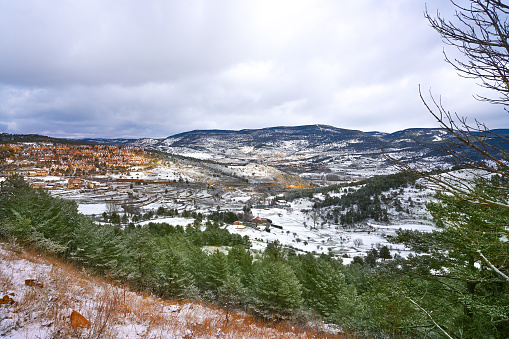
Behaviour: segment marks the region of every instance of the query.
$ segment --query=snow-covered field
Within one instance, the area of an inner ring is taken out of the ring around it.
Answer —
[[[86,215],[99,215],[106,211],[107,210],[106,203],[97,203],[95,204],[79,204],[78,207],[79,212]]]
[[[429,231],[433,229],[429,214],[425,207],[425,203],[433,198],[433,190],[407,187],[403,189],[392,190],[384,194],[396,197],[401,201],[402,211],[398,211],[393,207],[389,208],[390,224],[367,221],[354,226],[344,226],[327,222],[321,216],[317,217],[312,212],[313,200],[306,198],[297,199],[282,206],[275,206],[263,208],[251,208],[252,216],[270,219],[274,225],[268,233],[265,229],[252,228],[248,226],[226,225],[230,232],[250,237],[254,250],[263,250],[269,242],[276,240],[300,253],[309,252],[319,254],[324,253],[342,257],[346,264],[355,256],[364,256],[369,250],[386,246],[391,250],[391,254],[397,254],[405,257],[409,254],[404,247],[387,243],[387,236],[394,235],[397,228]],[[136,202],[146,211],[155,211],[160,207],[176,209],[181,213],[185,210],[206,213],[217,210],[239,212],[253,199],[268,201],[274,197],[268,196],[262,197],[258,193],[244,189],[235,189],[220,191],[207,189],[183,188],[152,185],[143,185],[130,188],[127,183],[110,191],[95,196],[87,191],[65,191],[55,194],[78,200],[80,213],[98,216],[108,210],[109,201],[118,201],[118,213],[123,213],[120,205],[127,199],[128,193],[136,197]],[[194,219],[180,218],[155,218],[138,223],[144,225],[150,222],[164,222],[174,225],[186,226],[193,223]],[[322,200],[326,197],[322,194],[315,194],[313,199]],[[347,193],[328,193],[332,196],[340,196]]]
[[[263,251],[269,242],[276,241],[301,253],[310,252],[318,254],[322,253],[331,254],[343,258],[344,263],[349,263],[354,256],[364,256],[370,249],[388,246],[392,254],[397,254],[405,257],[410,253],[402,246],[388,243],[387,236],[394,235],[397,229],[408,229],[431,232],[434,228],[431,222],[422,219],[427,213],[424,207],[424,200],[432,195],[427,191],[422,192],[408,187],[400,194],[403,200],[408,204],[408,198],[412,199],[413,206],[411,211],[415,218],[402,218],[389,224],[370,222],[366,222],[359,225],[347,227],[327,223],[315,222],[311,211],[313,202],[306,199],[298,199],[292,202],[286,207],[256,208],[251,209],[253,217],[270,219],[273,225],[268,233],[264,226],[259,228],[240,225],[225,225],[230,232],[249,237],[252,242],[252,249],[256,251]],[[179,225],[184,227],[193,223],[194,219],[178,217],[164,217],[144,221],[137,223],[142,226],[152,222],[163,222],[174,226]],[[80,204],[79,208],[82,213],[100,215],[105,208],[105,204]],[[250,197],[241,195],[237,197],[230,197],[232,201],[244,202]],[[146,206],[154,210],[165,205],[158,203]]]
[[[200,168],[193,167],[193,166],[174,163],[167,163],[166,165],[157,167],[149,170],[138,169],[134,168],[127,173],[123,174],[110,175],[112,179],[129,179],[142,180],[165,181],[183,181],[194,182],[202,180],[206,180],[209,176],[202,172]]]
[[[314,225],[313,220],[310,215],[296,208],[287,209],[277,208],[269,209],[252,209],[254,216],[271,219],[274,224],[283,228],[271,227],[269,232],[239,225],[227,225],[229,231],[243,236],[247,235],[252,241],[254,250],[263,250],[270,241],[277,241],[286,246],[293,248],[300,253],[308,252],[333,254],[339,257],[345,256],[343,263],[349,263],[354,256],[364,256],[370,249],[388,246],[392,254],[397,253],[405,258],[409,253],[404,247],[388,243],[387,236],[394,235],[397,229],[410,229],[428,232],[433,230],[435,226],[415,222],[411,223],[404,222],[388,225],[370,222],[363,225],[350,228],[344,228],[338,225]],[[303,203],[295,205],[303,208]]]

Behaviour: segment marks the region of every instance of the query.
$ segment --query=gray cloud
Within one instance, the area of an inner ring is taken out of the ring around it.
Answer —
[[[0,0],[0,129],[12,133],[40,133],[58,136],[116,137],[162,137],[187,130],[216,128],[227,129],[258,128],[270,126],[323,123],[352,129],[391,131],[412,127],[436,127],[419,98],[418,85],[438,96],[451,111],[487,122],[492,127],[503,127],[505,115],[502,109],[476,102],[471,96],[481,91],[473,81],[461,78],[443,61],[442,42],[423,17],[424,2],[402,0],[362,0],[353,2],[293,0],[202,1],[198,0],[165,1],[161,0],[138,1],[95,0],[42,2],[33,0],[15,1]],[[436,0],[428,4],[431,11],[450,12],[451,6]]]

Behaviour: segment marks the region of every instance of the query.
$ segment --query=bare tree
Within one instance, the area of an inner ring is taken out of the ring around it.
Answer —
[[[318,208],[313,208],[312,210],[311,217],[313,221],[313,228],[316,229],[316,225],[318,221],[319,221],[321,217],[320,212]]]
[[[126,215],[131,218],[135,214],[136,210],[134,199],[135,198],[131,195],[127,198],[122,206]]]
[[[454,67],[461,76],[478,80],[481,86],[494,91],[499,94],[499,98],[489,98],[482,96],[477,96],[478,99],[498,104],[509,105],[509,76],[507,67],[509,60],[509,26],[507,20],[509,12],[509,6],[498,0],[469,0],[465,6],[456,1],[450,0],[456,8],[456,23],[447,20],[438,13],[435,18],[426,11],[425,15],[431,25],[442,37],[445,43],[458,49],[465,59],[450,59],[444,51],[446,61]]]
[[[112,214],[117,212],[121,209],[119,207],[114,201],[110,200],[106,202],[106,213],[107,211],[108,215],[112,215]]]
[[[494,206],[509,208],[509,202],[499,199],[509,194],[509,187],[501,185],[497,187],[498,193],[494,196],[481,195],[471,190],[474,184],[487,185],[478,180],[495,175],[509,179],[509,165],[508,160],[509,138],[494,132],[485,125],[476,121],[474,126],[467,124],[466,120],[445,110],[443,106],[432,98],[433,107],[426,102],[421,93],[421,98],[429,113],[435,117],[442,128],[451,136],[450,140],[430,146],[426,145],[431,150],[443,154],[445,159],[449,159],[450,165],[468,170],[468,177],[461,173],[450,172],[444,173],[441,168],[435,168],[435,164],[409,163],[396,160],[386,153],[386,157],[402,170],[413,172],[422,175],[426,179],[424,183],[434,189],[450,193],[474,204]]]
[[[464,57],[460,59],[450,59],[444,51],[446,61],[456,69],[461,76],[478,80],[480,86],[494,91],[498,94],[498,98],[490,98],[483,96],[476,96],[480,100],[505,106],[509,105],[509,25],[508,19],[509,13],[509,6],[498,0],[470,0],[466,6],[451,0],[456,9],[456,19],[454,23],[444,18],[438,12],[435,18],[426,10],[425,15],[431,25],[441,36],[446,44],[457,48]],[[440,102],[431,97],[432,104],[428,103],[420,92],[421,99],[429,112],[434,116],[442,128],[454,137],[448,142],[433,149],[445,153],[457,165],[504,176],[509,172],[507,148],[509,142],[508,138],[494,132],[484,124],[477,121],[472,125],[468,124],[466,119],[447,111]],[[431,181],[442,188],[456,194],[465,194],[469,185],[465,185],[465,178],[459,178],[449,175],[445,181],[443,176]],[[483,201],[477,197],[469,197],[481,203],[495,203],[492,201]],[[402,165],[403,169],[416,170],[407,165]]]
[[[446,61],[454,67],[461,76],[478,80],[481,86],[495,91],[500,95],[496,99],[477,95],[478,100],[509,106],[509,31],[509,6],[497,0],[470,0],[468,5],[461,5],[451,0],[456,8],[456,24],[437,14],[435,18],[426,11],[425,15],[431,25],[442,37],[446,44],[456,47],[463,54],[464,59],[450,59],[444,51]],[[494,174],[509,178],[509,138],[495,132],[479,121],[469,125],[466,118],[453,114],[446,110],[440,101],[431,96],[431,104],[426,100],[420,90],[420,97],[428,111],[437,120],[439,124],[452,138],[445,142],[428,147],[435,151],[440,152],[450,159],[452,164],[470,170],[470,178],[452,173],[443,174],[432,165],[403,163],[385,155],[402,170],[411,171],[424,175],[431,186],[463,198],[471,203],[509,208],[509,202],[478,194],[473,194],[471,188],[474,183],[479,183],[478,179],[487,177]],[[509,193],[509,188],[501,185],[497,187],[500,198]]]

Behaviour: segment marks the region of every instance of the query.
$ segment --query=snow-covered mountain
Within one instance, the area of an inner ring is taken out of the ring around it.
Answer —
[[[369,176],[375,173],[381,174],[393,171],[385,159],[382,149],[395,158],[407,161],[421,160],[427,157],[437,157],[434,153],[422,146],[422,144],[435,144],[445,142],[452,137],[440,129],[409,129],[393,133],[367,132],[339,128],[323,125],[309,125],[293,127],[275,127],[259,129],[248,129],[236,131],[228,130],[198,130],[178,134],[161,139],[139,139],[131,143],[134,145],[189,157],[226,163],[242,163],[256,161],[268,164],[277,168],[312,179],[322,178],[336,180]]]
[[[279,151],[287,153],[291,152],[348,150],[357,152],[368,151],[380,151],[380,144],[386,147],[394,144],[401,148],[408,147],[415,147],[414,138],[421,142],[434,141],[444,138],[445,133],[439,129],[410,129],[393,133],[367,132],[339,128],[323,125],[306,125],[308,126],[285,127],[275,127],[259,129],[248,129],[236,131],[230,130],[197,130],[178,134],[162,139],[152,139],[148,138],[136,140],[134,144],[180,154],[185,149],[196,151],[201,151],[214,154],[227,149],[245,154],[248,150],[259,153],[265,151]]]

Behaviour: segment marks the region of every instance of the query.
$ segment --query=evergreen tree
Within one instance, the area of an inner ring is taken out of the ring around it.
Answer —
[[[218,250],[209,255],[207,259],[208,266],[207,273],[207,282],[208,288],[206,288],[217,296],[219,288],[220,288],[224,285],[228,278],[229,273],[228,270],[228,265],[227,256],[222,252]]]
[[[243,286],[247,286],[252,280],[253,264],[253,257],[250,251],[245,248],[241,245],[234,245],[229,251],[227,257],[230,270],[230,275],[238,275]]]
[[[255,283],[255,288],[256,306],[261,314],[268,317],[273,317],[288,316],[292,314],[300,308],[302,304],[302,288],[295,274],[290,266],[285,262],[281,260],[273,260],[269,257],[256,264]]]
[[[202,295],[207,291],[209,286],[208,279],[208,268],[209,268],[207,255],[203,251],[200,247],[189,244],[187,244],[185,253],[186,255],[186,264],[190,269],[197,287]]]
[[[354,304],[355,294],[355,289],[347,286],[344,275],[339,268],[343,265],[332,259],[316,258],[311,254],[307,254],[303,256],[300,256],[298,262],[297,275],[302,285],[304,303],[310,308],[314,310],[321,316],[329,320],[338,319],[350,312],[350,305]]]
[[[389,248],[385,245],[381,247],[379,251],[379,257],[384,260],[392,258]]]
[[[411,256],[404,262],[402,270],[406,277],[410,276],[417,280],[423,280],[417,289],[409,291],[413,300],[422,300],[421,306],[434,314],[434,319],[451,333],[462,333],[467,337],[503,337],[502,333],[509,333],[509,282],[504,278],[509,272],[509,246],[507,240],[509,231],[506,227],[509,221],[509,210],[498,206],[484,206],[473,204],[457,196],[446,194],[438,194],[436,202],[428,204],[428,208],[432,214],[440,231],[430,233],[410,232],[399,232],[395,240],[416,251],[418,255]],[[492,187],[501,187],[506,184],[497,177],[477,181],[471,193],[489,199],[506,202],[509,196],[503,197]],[[438,299],[430,298],[423,299],[429,289],[433,289]]]
[[[155,272],[157,283],[157,289],[159,294],[164,297],[171,298],[176,298],[181,300],[187,298],[194,298],[198,296],[198,290],[195,285],[194,279],[189,268],[181,256],[175,249],[168,248],[161,253],[158,265]]]
[[[445,143],[438,143],[432,150],[444,153],[456,168],[465,168],[464,173],[450,172],[445,175],[433,168],[425,169],[395,161],[402,169],[423,175],[424,183],[440,191],[437,202],[428,207],[442,231],[423,236],[417,232],[405,234],[406,239],[398,239],[416,250],[422,249],[416,245],[426,239],[429,253],[413,256],[402,266],[402,270],[415,277],[423,289],[410,290],[418,299],[411,298],[416,307],[429,315],[429,323],[445,335],[456,335],[460,337],[506,337],[509,332],[509,302],[508,298],[509,270],[508,262],[509,248],[507,224],[509,216],[509,190],[508,139],[498,134],[479,122],[472,126],[466,124],[466,119],[451,115],[440,103],[433,100],[434,107],[424,102],[429,112],[452,138]],[[442,37],[446,43],[457,48],[464,55],[446,60],[463,76],[476,79],[483,87],[493,90],[498,98],[479,96],[478,99],[496,104],[509,105],[509,82],[507,78],[507,66],[509,58],[509,6],[501,1],[469,0],[466,4],[452,3],[456,8],[456,22],[437,16],[426,15],[431,25]],[[440,300],[424,298],[430,289],[440,296]]]

